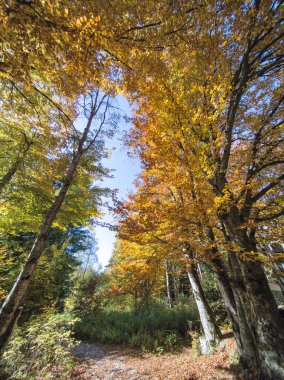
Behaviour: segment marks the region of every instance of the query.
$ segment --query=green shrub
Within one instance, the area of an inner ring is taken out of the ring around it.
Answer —
[[[204,265],[202,268],[202,275],[201,280],[205,295],[209,304],[212,309],[215,319],[218,325],[222,325],[229,322],[227,312],[215,278],[214,273],[211,268]]]
[[[183,339],[181,337],[177,332],[173,331],[164,331],[160,330],[156,331],[152,334],[149,333],[149,331],[141,329],[137,333],[132,335],[129,340],[129,344],[131,347],[138,348],[142,349],[142,351],[147,352],[153,352],[159,355],[163,354],[165,352],[170,352],[174,353],[179,351],[182,347],[183,343]]]
[[[188,344],[188,331],[189,323],[197,319],[197,315],[195,310],[190,310],[185,307],[170,309],[162,305],[155,305],[147,311],[117,312],[113,311],[109,312],[100,312],[83,317],[81,321],[75,325],[75,329],[77,336],[81,339],[87,339],[97,342],[128,345],[149,352],[154,352],[158,354],[165,352],[174,352],[180,349],[183,344]]]
[[[69,315],[63,314],[49,314],[38,317],[20,328],[16,329],[9,344],[3,355],[3,364],[5,371],[9,374],[11,379],[69,379],[73,368],[73,364],[71,350],[75,343],[70,327],[78,320]]]

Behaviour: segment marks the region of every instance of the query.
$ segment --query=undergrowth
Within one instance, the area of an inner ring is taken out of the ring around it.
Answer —
[[[76,336],[80,339],[90,340],[96,342],[127,345],[131,347],[140,349],[146,352],[153,352],[157,354],[161,354],[165,352],[177,352],[183,347],[181,346],[190,344],[190,336],[188,333],[189,327],[197,318],[195,310],[190,310],[185,307],[175,308],[171,310],[161,305],[156,305],[145,311],[134,311],[120,312],[114,311],[102,312],[86,315],[75,327]]]
[[[76,342],[72,335],[71,326],[79,320],[67,314],[47,314],[36,318],[23,326],[16,329],[8,345],[3,354],[1,362],[2,371],[6,373],[10,379],[25,379],[30,380],[37,379],[69,379],[74,367],[71,351]]]

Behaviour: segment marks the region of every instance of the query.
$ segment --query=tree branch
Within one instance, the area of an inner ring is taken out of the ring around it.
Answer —
[[[284,180],[284,173],[281,175],[276,179],[268,185],[265,187],[260,191],[253,197],[252,198],[252,203],[256,202],[258,200],[264,196],[265,194],[276,186],[283,180]]]

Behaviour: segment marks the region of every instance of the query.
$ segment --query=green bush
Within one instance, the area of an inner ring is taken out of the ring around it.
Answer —
[[[71,349],[76,342],[72,336],[70,328],[77,320],[70,315],[62,314],[49,314],[38,317],[20,328],[16,329],[9,344],[3,355],[2,364],[10,379],[60,379],[69,379],[73,368]]]
[[[218,325],[226,324],[229,322],[227,312],[215,278],[213,271],[208,267],[204,265],[202,268],[202,276],[201,280],[202,284],[207,300],[209,304],[212,309],[215,319]]]
[[[87,339],[97,342],[126,345],[140,349],[144,351],[160,354],[164,352],[174,352],[180,349],[183,344],[188,344],[189,338],[188,331],[189,323],[197,319],[196,311],[184,307],[176,308],[171,310],[161,305],[156,305],[146,311],[118,312],[113,311],[109,312],[100,312],[88,315],[82,318],[80,322],[76,324],[75,329],[77,336],[81,339]]]
[[[178,352],[182,348],[183,344],[183,340],[181,336],[177,332],[173,331],[164,331],[160,330],[156,331],[152,334],[149,333],[149,331],[141,329],[137,333],[132,335],[129,340],[129,346],[142,349],[142,351],[147,352],[153,352],[159,355],[163,354],[165,352],[173,352],[171,353]]]

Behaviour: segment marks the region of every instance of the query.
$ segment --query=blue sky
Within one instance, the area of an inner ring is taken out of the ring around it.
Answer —
[[[106,179],[102,184],[103,187],[108,187],[112,189],[118,189],[118,195],[119,199],[126,199],[129,191],[134,190],[133,182],[136,176],[140,171],[140,166],[139,161],[140,160],[128,157],[126,148],[121,140],[124,132],[129,130],[131,127],[131,123],[126,123],[122,119],[118,126],[117,132],[113,138],[106,141],[106,148],[112,150],[111,157],[103,161],[103,165],[109,169],[113,170],[112,174],[113,178]],[[108,264],[112,251],[115,240],[115,233],[104,227],[97,226],[95,228],[96,234],[96,238],[98,245],[97,255],[99,263],[103,268]],[[122,109],[123,113],[130,117],[131,115],[131,111],[128,102],[123,96],[119,95],[117,98],[117,106]],[[104,213],[103,218],[100,219],[100,222],[113,223],[113,217],[108,212],[108,210],[102,210]]]

